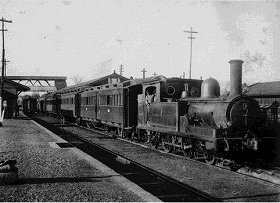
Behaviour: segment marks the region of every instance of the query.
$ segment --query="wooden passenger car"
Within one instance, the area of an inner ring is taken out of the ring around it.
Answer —
[[[100,88],[99,85],[98,87],[94,87],[88,88],[83,92],[80,93],[81,100],[80,111],[80,116],[81,120],[84,120],[92,122],[96,122],[97,120],[97,90],[101,89]]]
[[[126,122],[125,110],[125,106],[124,99],[125,101],[124,93],[125,95],[125,90],[122,85],[123,84],[115,84],[111,85],[103,85],[97,93],[97,103],[98,101],[97,110],[97,118],[100,122],[109,126],[115,127],[119,129],[123,128]]]
[[[142,92],[142,87],[140,84],[136,84],[135,82],[128,81],[124,83],[106,85],[89,88],[85,92],[80,93],[81,97],[81,101],[80,116],[82,122],[86,121],[88,125],[94,124],[93,125],[101,127],[115,131],[120,134],[127,133],[131,132],[136,129],[137,123],[137,115],[138,111],[137,106],[137,95]]]
[[[80,95],[75,92],[71,92],[69,93],[62,93],[61,96],[61,107],[60,105],[61,111],[61,115],[64,117],[74,118],[78,118],[80,114]]]
[[[23,100],[23,112],[28,115],[37,112],[37,100],[39,96],[40,95],[34,94],[32,95],[26,95],[22,98]]]
[[[60,104],[61,100],[60,99],[60,95],[55,92],[54,92],[47,94],[45,97],[45,109],[46,113],[55,115],[59,115],[60,113]]]

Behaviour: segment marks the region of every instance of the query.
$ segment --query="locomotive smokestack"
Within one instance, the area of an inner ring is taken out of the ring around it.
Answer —
[[[238,96],[242,94],[242,63],[245,61],[239,60],[231,60],[229,61],[230,65],[230,97],[234,96]]]

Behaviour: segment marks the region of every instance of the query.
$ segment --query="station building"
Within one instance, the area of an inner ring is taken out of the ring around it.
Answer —
[[[256,83],[254,84],[249,86],[247,91],[245,95],[253,97],[258,101],[262,109],[266,110],[267,114],[269,120],[272,120],[280,122],[280,81],[276,81],[274,82],[270,82]]]
[[[30,89],[30,88],[26,86],[13,81],[12,80],[4,79],[4,85],[2,97],[3,97],[3,101],[7,101],[7,108],[5,112],[4,118],[12,118],[17,110],[18,106],[18,95],[22,92],[29,91]],[[0,81],[1,83],[1,78]]]

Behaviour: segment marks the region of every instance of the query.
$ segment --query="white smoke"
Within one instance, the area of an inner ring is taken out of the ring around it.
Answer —
[[[93,75],[92,73],[93,78],[96,78],[107,75],[112,73],[112,58],[109,59],[104,61],[100,63],[96,64],[95,68],[93,70]]]

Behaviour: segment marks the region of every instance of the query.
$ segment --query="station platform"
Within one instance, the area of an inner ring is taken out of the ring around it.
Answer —
[[[57,144],[65,141],[36,123],[22,116],[16,119],[8,119],[4,120],[3,125],[0,129],[0,161],[14,159],[17,161],[18,175],[19,179],[16,183],[9,185],[1,185],[0,179],[0,202],[39,202],[48,201],[63,202],[67,201],[76,202],[84,202],[89,201],[94,202],[98,201],[107,202],[141,202],[145,201],[152,202],[160,200],[148,193],[96,160],[76,148],[60,148]]]

